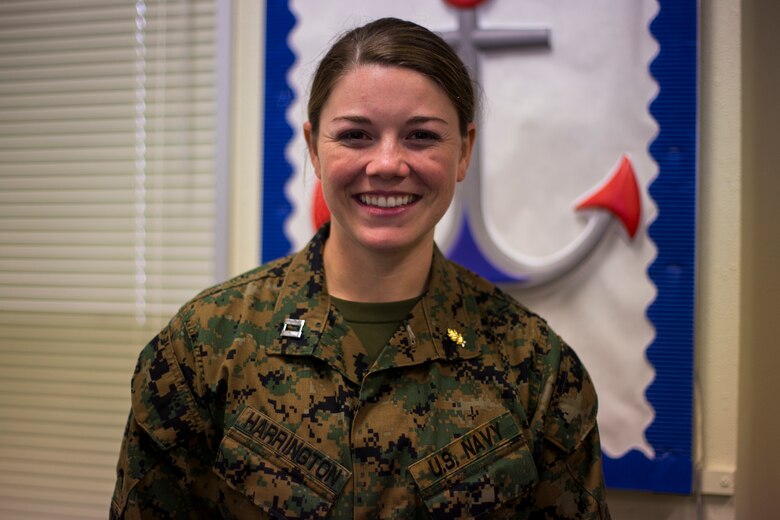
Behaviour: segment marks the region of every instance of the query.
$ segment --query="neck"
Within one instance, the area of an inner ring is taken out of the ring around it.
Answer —
[[[358,302],[391,302],[415,298],[424,292],[426,286],[431,264],[433,251],[433,240],[428,240],[405,251],[378,251],[364,249],[350,242],[346,244],[332,233],[325,245],[324,258],[326,282],[329,294],[340,299]]]

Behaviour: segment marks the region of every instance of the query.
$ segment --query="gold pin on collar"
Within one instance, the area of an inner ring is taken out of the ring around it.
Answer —
[[[464,347],[466,346],[466,342],[461,334],[454,329],[448,328],[447,332],[449,339],[459,346]]]

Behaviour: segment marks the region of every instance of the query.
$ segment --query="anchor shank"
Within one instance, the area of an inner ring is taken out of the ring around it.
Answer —
[[[486,30],[480,29],[471,34],[474,45],[481,51],[492,50],[522,48],[537,47],[550,48],[550,29],[500,30]]]

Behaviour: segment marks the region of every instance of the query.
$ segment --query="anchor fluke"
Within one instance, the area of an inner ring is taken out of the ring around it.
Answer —
[[[321,227],[322,225],[331,220],[331,215],[323,194],[321,182],[317,180],[314,191],[311,207],[311,215],[313,230],[315,231]]]
[[[623,155],[617,167],[609,180],[593,193],[587,196],[576,204],[576,210],[595,208],[607,210],[620,220],[631,238],[635,236],[639,225],[641,214],[641,201],[639,189],[633,166],[627,156]]]

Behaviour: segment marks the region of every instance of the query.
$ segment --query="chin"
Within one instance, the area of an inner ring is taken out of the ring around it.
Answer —
[[[405,250],[412,250],[428,242],[433,242],[433,232],[421,234],[412,234],[407,231],[399,229],[391,230],[372,230],[363,232],[358,235],[358,240],[368,249],[387,252],[399,252]]]

